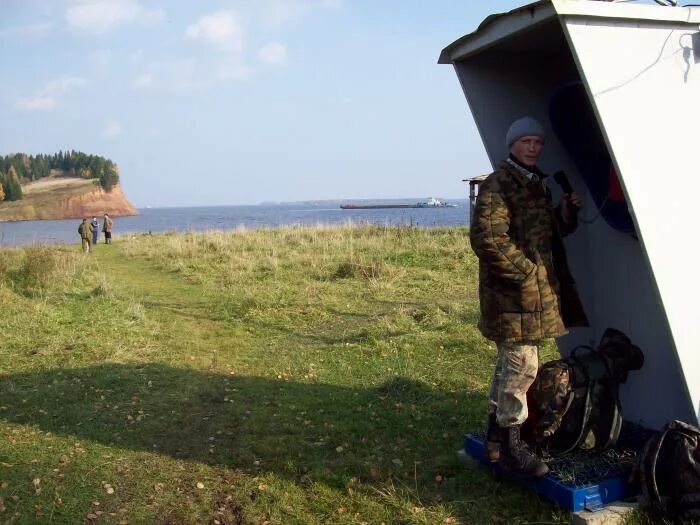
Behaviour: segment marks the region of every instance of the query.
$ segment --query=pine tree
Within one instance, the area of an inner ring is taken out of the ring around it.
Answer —
[[[4,185],[5,196],[5,200],[10,201],[14,201],[22,199],[22,190],[17,173],[14,166],[10,166],[10,167],[6,176],[6,182]]]
[[[105,169],[100,181],[101,186],[105,189],[105,191],[109,192],[118,184],[119,180],[118,168],[114,163],[109,162]]]

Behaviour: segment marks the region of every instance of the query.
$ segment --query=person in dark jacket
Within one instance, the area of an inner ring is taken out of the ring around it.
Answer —
[[[577,192],[564,196],[557,207],[552,206],[550,192],[542,180],[546,177],[536,166],[544,145],[545,133],[543,126],[530,116],[515,121],[507,132],[506,141],[510,154],[480,186],[470,230],[471,245],[479,260],[480,330],[484,336],[497,344],[498,356],[488,404],[487,452],[491,461],[499,461],[505,469],[528,475],[541,476],[547,473],[547,466],[520,441],[520,427],[528,417],[526,394],[537,374],[539,349],[542,339],[566,335],[568,326],[587,326],[588,322],[566,261],[562,238],[577,228],[576,211],[582,204]]]
[[[99,225],[98,220],[94,216],[90,222],[90,223],[93,229],[92,238],[92,244],[94,247],[97,243],[97,241],[99,230]]]
[[[78,232],[81,237],[83,251],[87,253],[92,251],[91,243],[93,236],[93,229],[91,223],[87,222],[87,218],[83,218],[81,224],[79,225]]]

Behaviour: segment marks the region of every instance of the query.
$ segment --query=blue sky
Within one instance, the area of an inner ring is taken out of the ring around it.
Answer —
[[[461,179],[489,171],[490,167],[452,67],[435,63],[442,47],[474,29],[489,13],[506,11],[525,3],[511,0],[208,0],[0,0],[0,64],[3,80],[0,90],[0,153],[23,152],[33,154],[75,149],[108,157],[120,165],[122,185],[128,197],[139,207],[250,204],[266,201],[417,197],[440,196],[451,199],[467,195]]]

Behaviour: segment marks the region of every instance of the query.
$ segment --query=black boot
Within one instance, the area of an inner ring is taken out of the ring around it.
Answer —
[[[500,465],[504,470],[525,476],[541,477],[547,474],[549,470],[546,464],[532,452],[526,444],[520,440],[520,426],[519,425],[501,428],[501,454]]]
[[[490,462],[494,463],[500,461],[500,441],[501,443],[500,429],[497,424],[496,419],[496,414],[491,412],[488,416],[485,444],[486,454]]]

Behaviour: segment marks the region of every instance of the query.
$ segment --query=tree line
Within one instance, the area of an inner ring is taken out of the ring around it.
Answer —
[[[109,159],[96,155],[87,154],[79,151],[72,150],[67,152],[60,151],[52,155],[39,154],[33,155],[18,153],[0,157],[0,200],[18,200],[22,198],[22,183],[34,181],[48,176],[55,170],[60,170],[64,175],[89,179],[98,179],[101,186],[108,192],[119,182],[119,173],[118,166]]]

